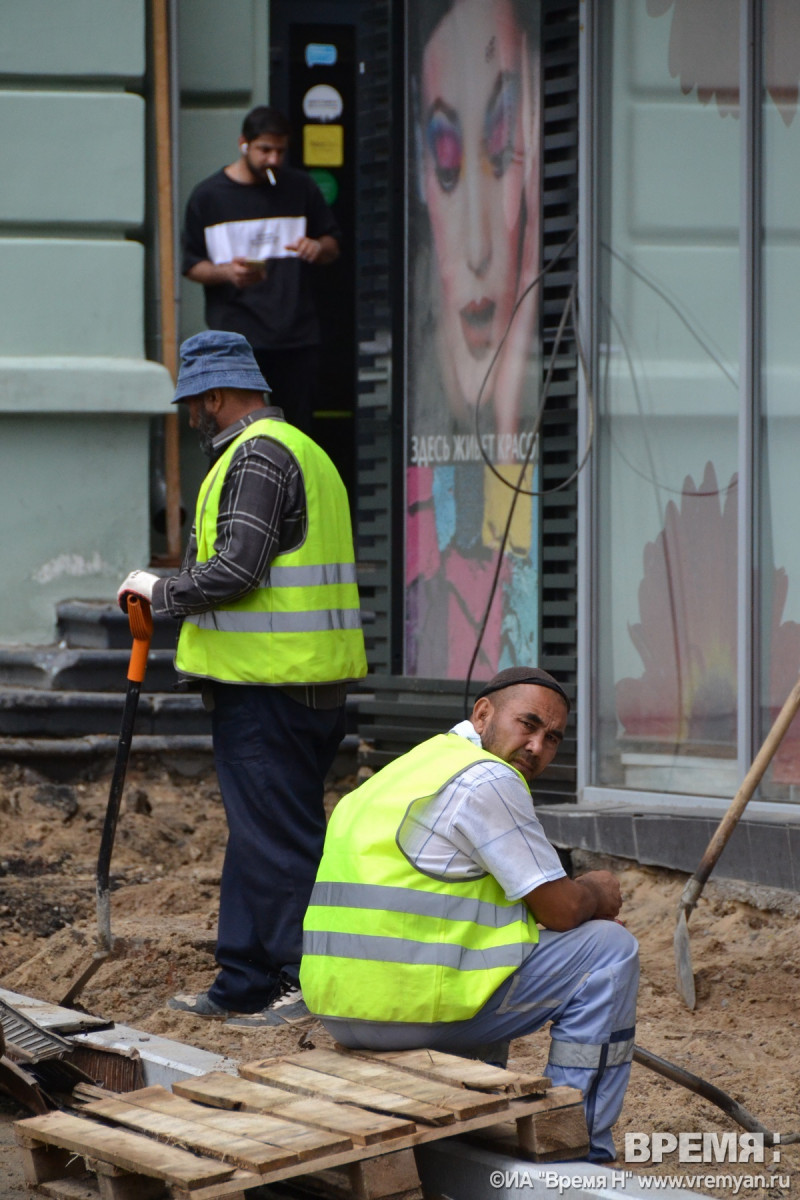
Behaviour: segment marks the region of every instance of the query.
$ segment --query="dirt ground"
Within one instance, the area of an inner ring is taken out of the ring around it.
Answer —
[[[786,1135],[800,1129],[800,1011],[800,948],[796,934],[800,899],[792,894],[709,883],[690,923],[692,958],[697,975],[698,1003],[694,1013],[684,1008],[675,991],[672,939],[683,876],[619,861],[626,924],[641,942],[642,974],[636,1043],[723,1088],[769,1128]],[[172,773],[161,763],[134,760],[129,771],[112,864],[112,930],[115,936],[137,941],[124,957],[102,967],[83,991],[79,1003],[92,1013],[245,1061],[296,1049],[302,1036],[322,1046],[331,1043],[318,1023],[303,1035],[296,1030],[240,1030],[168,1010],[165,1002],[174,992],[203,990],[211,983],[219,882],[226,825],[213,770],[204,767],[191,777]],[[95,934],[94,879],[97,851],[108,794],[109,773],[71,783],[53,783],[24,767],[0,767],[0,986],[57,1003],[91,956]],[[624,1157],[624,1133],[741,1131],[719,1108],[635,1063],[621,1120],[615,1131],[620,1159]],[[638,1173],[735,1176],[738,1183],[695,1184],[695,1190],[718,1196],[777,1197],[800,1194],[800,1145],[786,1145],[777,1162],[768,1148],[765,1163],[680,1164],[673,1153],[659,1166],[626,1165]],[[10,1123],[22,1112],[0,1099],[0,1198],[6,1200],[26,1195]],[[542,1069],[547,1057],[547,1034],[543,1031],[513,1044],[510,1063]],[[330,806],[356,779],[337,780],[328,797]],[[749,1177],[775,1176],[766,1184]]]

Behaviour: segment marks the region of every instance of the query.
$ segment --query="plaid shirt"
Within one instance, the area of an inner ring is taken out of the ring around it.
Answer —
[[[305,490],[299,464],[285,446],[266,436],[249,439],[236,449],[225,477],[220,498],[214,556],[204,563],[197,563],[197,529],[193,526],[181,570],[177,575],[160,580],[153,587],[152,611],[179,619],[237,600],[262,585],[270,563],[280,553],[289,551],[299,545],[305,534],[307,520]],[[315,708],[334,708],[345,701],[346,685],[339,683],[282,688],[302,703]],[[238,435],[253,422],[267,418],[285,420],[280,407],[260,407],[221,432],[213,441],[214,462]]]

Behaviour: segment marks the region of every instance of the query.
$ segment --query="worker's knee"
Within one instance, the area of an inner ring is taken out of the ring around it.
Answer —
[[[609,972],[617,978],[632,982],[634,986],[638,983],[639,971],[638,941],[624,926],[613,920],[593,920],[579,927],[581,935],[585,940],[587,955],[591,965],[590,973]]]
[[[565,933],[543,932],[540,939],[542,948],[555,953],[562,963],[570,962],[574,970],[582,972],[587,969],[595,969],[618,964],[626,964],[633,968],[638,964],[638,941],[624,926],[613,920],[591,920]]]
[[[592,923],[597,927],[596,934],[598,941],[598,965],[611,970],[618,980],[625,981],[626,989],[631,989],[634,996],[638,989],[639,971],[639,948],[637,939],[623,926],[615,921],[604,920]]]
[[[638,941],[626,928],[617,921],[602,920],[591,922],[598,939],[607,954],[612,955],[620,961],[638,962]]]

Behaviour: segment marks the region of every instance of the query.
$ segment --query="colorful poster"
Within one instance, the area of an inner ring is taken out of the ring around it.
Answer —
[[[538,338],[540,247],[540,80],[537,0],[407,0],[408,116],[406,548],[405,672],[432,678],[464,678],[480,642],[472,677],[480,680],[507,666],[535,661],[538,653],[539,595],[537,425],[541,372]]]

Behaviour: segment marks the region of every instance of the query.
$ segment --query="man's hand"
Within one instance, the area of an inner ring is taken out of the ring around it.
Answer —
[[[304,261],[311,263],[317,262],[321,254],[321,247],[320,242],[316,239],[305,237],[301,237],[293,243],[286,245],[286,249],[293,252]]]
[[[238,289],[244,289],[262,281],[266,277],[267,265],[266,261],[256,263],[243,257],[235,257],[230,264],[220,264],[221,266],[229,268],[229,282],[233,283]]]
[[[324,235],[318,239],[302,236],[293,243],[286,245],[285,249],[293,252],[304,261],[319,265],[325,265],[334,261],[339,256],[339,247],[336,240],[328,235]]]
[[[539,886],[523,898],[539,923],[550,929],[563,932],[574,928],[591,919],[615,919],[621,908],[622,898],[618,879],[610,871],[599,870],[588,872],[574,880],[565,877]]]
[[[208,260],[196,263],[186,273],[186,277],[205,286],[216,286],[227,283],[241,289],[255,285],[265,278],[267,270],[267,262],[254,262],[243,257],[236,257],[231,262],[215,264]]]
[[[159,576],[142,570],[133,570],[126,578],[117,593],[117,601],[123,612],[127,613],[129,595],[137,595],[151,602],[154,585],[158,580]]]
[[[577,877],[574,882],[588,890],[594,898],[595,904],[594,919],[616,919],[622,905],[622,896],[618,878],[610,872],[605,870],[596,870]]]

